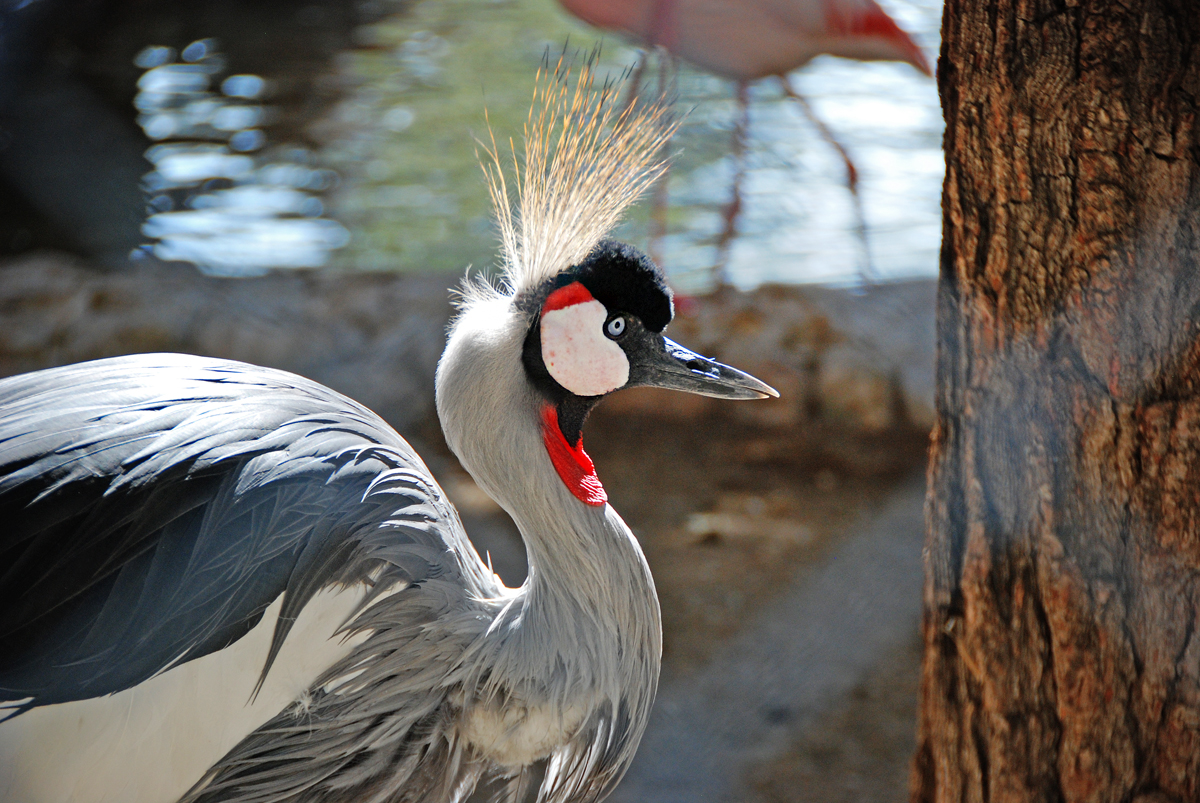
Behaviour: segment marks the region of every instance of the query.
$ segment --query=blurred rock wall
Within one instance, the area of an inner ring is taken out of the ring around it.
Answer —
[[[429,424],[433,411],[433,375],[452,311],[449,290],[456,276],[411,274],[299,272],[236,280],[209,278],[188,269],[152,267],[121,274],[101,274],[69,256],[44,251],[0,266],[0,376],[129,352],[176,351],[230,358],[291,370],[327,384],[375,409],[402,432]],[[928,429],[933,420],[934,282],[921,281],[875,286],[861,293],[818,287],[765,287],[747,294],[728,290],[707,297],[679,297],[671,335],[687,346],[759,376],[782,391],[781,401],[756,405],[723,405],[706,397],[651,391],[618,394],[605,404],[609,412],[687,419],[723,414],[783,432],[818,425],[846,435],[880,436],[897,429]]]
[[[366,404],[402,431],[411,431],[433,415],[433,374],[444,343],[444,329],[451,313],[447,277],[400,274],[338,274],[310,271],[236,280],[209,278],[187,268],[149,268],[114,274],[97,273],[68,255],[41,253],[12,262],[0,269],[0,374],[7,375],[101,357],[140,352],[173,351],[235,359],[285,369],[316,379]]]

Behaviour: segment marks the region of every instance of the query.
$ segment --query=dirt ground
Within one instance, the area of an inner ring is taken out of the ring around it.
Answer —
[[[780,756],[746,770],[748,792],[743,803],[796,803],[801,800],[840,803],[907,801],[909,763],[916,746],[915,725],[919,681],[920,641],[916,639],[888,656],[865,681],[856,685],[846,697],[811,724]]]

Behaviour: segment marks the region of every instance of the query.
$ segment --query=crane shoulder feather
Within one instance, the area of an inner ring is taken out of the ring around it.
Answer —
[[[407,443],[376,414],[328,388],[290,373],[235,362],[180,355],[137,355],[51,369],[0,380],[0,579],[0,701],[12,714],[35,706],[89,698],[125,690],[165,670],[224,648],[251,630],[274,600],[283,600],[263,674],[267,672],[301,607],[324,587],[364,583],[373,586],[363,605],[390,588],[444,578],[463,596],[487,596],[497,584],[473,553],[458,518],[424,464]]]

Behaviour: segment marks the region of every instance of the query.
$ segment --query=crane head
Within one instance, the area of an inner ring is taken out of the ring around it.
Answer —
[[[623,388],[653,386],[730,399],[762,399],[779,393],[753,376],[690,351],[662,334],[673,317],[672,294],[660,269],[641,251],[607,238],[626,208],[664,173],[665,163],[658,154],[676,127],[664,99],[614,104],[619,84],[594,89],[591,63],[584,66],[572,90],[563,61],[540,82],[525,131],[524,165],[517,162],[517,204],[511,204],[499,149],[492,138],[485,167],[495,207],[505,261],[501,287],[472,283],[464,289],[463,312],[455,324],[439,369],[438,408],[449,445],[473,474],[497,453],[519,453],[522,447],[507,439],[512,422],[501,399],[519,395],[532,398],[546,450],[563,482],[581,502],[601,506],[606,498],[581,442],[583,424],[593,407],[608,394]],[[503,372],[512,352],[519,352],[522,390],[514,388],[515,378]],[[470,435],[466,430],[467,408],[474,410]],[[481,481],[494,497],[504,490]],[[481,448],[483,434],[492,448]],[[479,470],[484,477],[501,470]]]
[[[774,389],[749,374],[697,354],[664,336],[663,332],[673,316],[672,295],[659,268],[642,252],[626,244],[604,239],[584,260],[545,282],[534,292],[515,300],[531,321],[522,346],[522,362],[528,378],[543,400],[543,426],[547,450],[563,480],[581,500],[594,504],[606,499],[590,461],[582,449],[582,427],[590,411],[603,397],[617,390],[640,386],[659,387],[730,399],[760,399],[779,395]]]
[[[640,386],[661,387],[729,399],[758,399],[779,395],[774,389],[746,373],[701,356],[662,335],[673,316],[672,295],[660,270],[646,255],[631,246],[605,239],[581,262],[543,283],[536,293],[517,302],[534,313],[522,350],[522,361],[532,383],[547,400],[558,408],[558,418],[568,442],[578,441],[583,415],[604,396],[619,389]]]

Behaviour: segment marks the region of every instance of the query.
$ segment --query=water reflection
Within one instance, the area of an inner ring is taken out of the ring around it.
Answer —
[[[179,51],[147,46],[139,55],[138,122],[157,143],[147,154],[156,167],[146,178],[151,215],[143,230],[160,258],[193,261],[208,272],[228,274],[327,264],[346,269],[460,271],[496,263],[496,241],[473,138],[486,136],[483,108],[499,136],[521,136],[534,75],[546,51],[558,52],[566,41],[586,52],[598,40],[597,33],[564,14],[552,0],[422,0],[354,29],[355,48],[339,52],[314,84],[338,88],[329,106],[303,121],[302,136],[320,150],[319,162],[308,150],[267,144],[275,112],[286,75],[230,75],[214,41],[200,40]],[[941,120],[934,83],[906,64],[852,62],[824,57],[801,69],[792,79],[847,147],[857,164],[875,274],[881,280],[935,275],[940,234]],[[842,162],[770,80],[753,86],[747,167],[738,236],[729,253],[729,279],[742,288],[768,282],[857,282],[861,251]],[[710,285],[733,166],[730,145],[736,110],[732,83],[682,67],[678,80],[680,109],[689,113],[673,147],[666,238],[660,253],[676,287],[688,293]],[[937,47],[940,6],[937,0],[882,0],[887,9],[931,55]],[[608,36],[604,40],[603,65],[615,75],[637,59],[637,51]],[[649,202],[636,208],[617,236],[648,246]]]
[[[134,104],[139,112],[138,123],[149,138],[158,142],[145,153],[155,169],[143,178],[150,212],[141,232],[153,240],[152,251],[160,260],[189,262],[214,275],[253,275],[271,268],[318,267],[327,264],[331,251],[346,246],[350,235],[341,224],[322,217],[326,209],[321,196],[337,184],[335,172],[314,166],[314,155],[305,148],[279,147],[265,151],[267,139],[261,127],[271,122],[273,110],[262,102],[270,91],[268,81],[256,75],[232,75],[222,79],[218,93],[210,89],[227,67],[213,39],[189,43],[177,56],[172,48],[157,45],[144,48],[134,61],[143,70]]]

